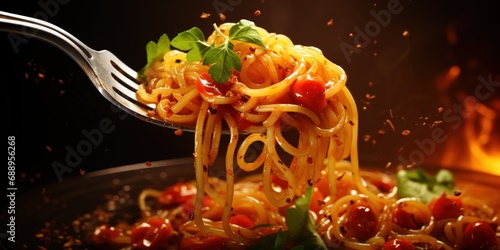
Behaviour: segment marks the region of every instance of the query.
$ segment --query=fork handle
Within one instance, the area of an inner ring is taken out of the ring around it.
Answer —
[[[26,37],[31,37],[39,39],[55,46],[63,51],[82,67],[86,72],[87,74],[93,72],[90,62],[93,50],[69,33],[61,28],[48,22],[38,19],[21,15],[0,11],[0,31],[16,33]],[[12,45],[16,53],[18,52],[18,48],[13,43]],[[13,42],[13,37],[9,37],[12,44]]]

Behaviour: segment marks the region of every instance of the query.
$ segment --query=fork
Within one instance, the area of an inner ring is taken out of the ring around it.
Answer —
[[[155,110],[155,104],[151,104],[147,105],[136,100],[135,94],[141,82],[137,80],[138,73],[125,64],[113,54],[105,49],[99,51],[92,49],[63,29],[48,22],[38,19],[11,13],[0,11],[0,31],[13,32],[28,37],[36,38],[51,44],[60,49],[73,59],[85,72],[100,93],[109,101],[123,110],[132,115],[147,122],[170,128],[190,131],[194,128],[185,127],[181,127],[147,115],[148,111]]]

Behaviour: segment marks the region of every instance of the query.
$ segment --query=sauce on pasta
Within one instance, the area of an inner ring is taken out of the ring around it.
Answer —
[[[226,83],[216,83],[209,72],[211,65],[187,59],[187,53],[179,50],[170,50],[144,70],[144,81],[136,95],[141,102],[156,104],[156,110],[150,114],[173,124],[195,127],[194,158],[195,178],[193,182],[180,183],[164,190],[145,189],[139,198],[139,204],[144,216],[138,223],[121,229],[105,227],[94,232],[90,240],[98,245],[109,244],[130,245],[138,249],[249,249],[270,235],[277,235],[289,229],[286,212],[310,187],[313,191],[309,211],[315,230],[327,248],[372,249],[466,249],[477,243],[477,234],[485,238],[482,247],[498,247],[496,216],[492,210],[444,193],[428,204],[416,198],[400,198],[393,178],[380,173],[363,171],[359,168],[357,149],[357,130],[358,118],[356,104],[346,85],[347,77],[343,69],[326,58],[318,48],[294,44],[286,35],[271,33],[260,27],[254,27],[265,47],[242,41],[233,41],[232,51],[236,53],[241,61],[241,70],[234,70]],[[223,23],[205,41],[216,46],[224,43],[234,23]],[[211,178],[208,173],[218,156],[224,158],[225,175],[223,179]],[[235,164],[246,172],[260,170],[260,174],[236,181]],[[222,135],[230,137],[227,149],[220,148]],[[101,233],[113,231],[117,232],[103,242]],[[250,161],[247,156],[255,152],[255,145],[261,145],[259,152]],[[292,242],[286,246],[290,249],[301,244]],[[457,212],[438,216],[444,210]],[[293,139],[286,136],[293,132]]]

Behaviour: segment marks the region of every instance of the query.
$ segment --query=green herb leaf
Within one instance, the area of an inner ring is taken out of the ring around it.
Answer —
[[[241,20],[233,26],[231,28],[229,32],[229,36],[228,39],[231,40],[236,40],[253,44],[257,45],[265,49],[266,47],[261,38],[258,32],[255,28],[255,24],[253,22],[246,20],[242,19],[244,20]]]
[[[287,231],[283,231],[281,228],[277,234],[273,249],[276,250],[285,250],[288,242],[290,241],[291,237],[289,232]]]
[[[157,43],[153,41],[148,42],[146,45],[146,53],[147,63],[142,69],[138,71],[138,78],[144,78],[144,72],[146,68],[151,66],[152,62],[162,57],[166,52],[170,51],[170,40],[169,38],[166,34],[162,34],[164,35],[161,35]]]
[[[312,194],[312,188],[307,188],[304,195],[296,199],[294,207],[291,207],[286,210],[286,223],[290,232],[291,236],[295,238],[296,237],[301,234],[303,230],[309,221],[309,205],[311,200]]]
[[[238,55],[232,50],[234,45],[228,42],[227,44],[219,46],[209,50],[206,54],[203,63],[205,65],[211,65],[209,69],[209,73],[214,81],[218,83],[223,83],[227,82],[232,74],[233,67],[237,71],[241,71],[241,61]]]
[[[429,203],[432,199],[445,193],[449,194],[453,192],[454,180],[453,174],[448,170],[442,169],[437,172],[435,176],[430,175],[420,168],[408,170],[405,169],[398,171],[396,175],[398,194],[398,196],[402,198],[407,197],[415,197],[421,199],[425,203]]]
[[[292,243],[294,247],[290,250],[314,249],[321,250],[326,250],[327,248],[325,244],[319,235],[316,230],[315,224],[309,213],[310,201],[311,203],[313,188],[308,186],[304,195],[296,199],[295,206],[291,207],[286,210],[286,223],[289,231],[284,231],[280,230],[277,234],[268,235],[264,237],[250,249],[264,249],[283,250]]]
[[[316,230],[315,224],[309,214],[309,210],[310,204],[312,197],[313,187],[308,187],[305,192],[304,196],[302,196],[296,199],[294,207],[291,207],[286,210],[286,223],[292,237],[298,245],[298,247],[302,246],[306,249],[328,249],[319,235]]]
[[[170,50],[170,41],[169,37],[165,34],[162,34],[156,44],[154,41],[151,41],[146,45],[147,61],[146,67],[150,66],[151,63],[155,60],[162,56],[167,52]]]
[[[172,40],[171,44],[175,47],[180,50],[189,51],[186,56],[186,61],[192,62],[204,59],[205,55],[209,50],[214,47],[205,42],[205,38],[202,31],[199,28],[195,27],[180,33]]]
[[[180,50],[187,51],[186,60],[190,62],[198,61],[202,60],[203,64],[210,66],[209,73],[214,81],[218,83],[226,83],[231,75],[233,74],[233,70],[240,71],[241,69],[241,60],[237,54],[233,51],[234,45],[230,40],[236,40],[254,44],[265,48],[265,45],[258,33],[253,22],[246,20],[241,20],[230,29],[229,35],[223,43],[217,46],[207,43],[201,30],[195,27],[180,33],[171,42],[172,46]]]
[[[274,234],[270,234],[263,237],[257,242],[248,249],[253,250],[270,249],[279,250],[275,248],[278,235],[277,233]]]

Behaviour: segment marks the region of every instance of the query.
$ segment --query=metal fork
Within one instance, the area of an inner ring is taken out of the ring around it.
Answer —
[[[140,83],[137,79],[137,72],[130,68],[109,51],[105,50],[97,51],[92,49],[66,31],[52,24],[42,20],[6,12],[0,11],[0,31],[13,32],[28,37],[36,38],[49,43],[60,49],[68,55],[83,69],[100,93],[109,101],[123,110],[132,115],[147,122],[166,127],[176,129],[191,130],[194,128],[181,127],[147,115],[147,112],[156,109],[154,104],[146,105],[137,101],[135,95]]]

